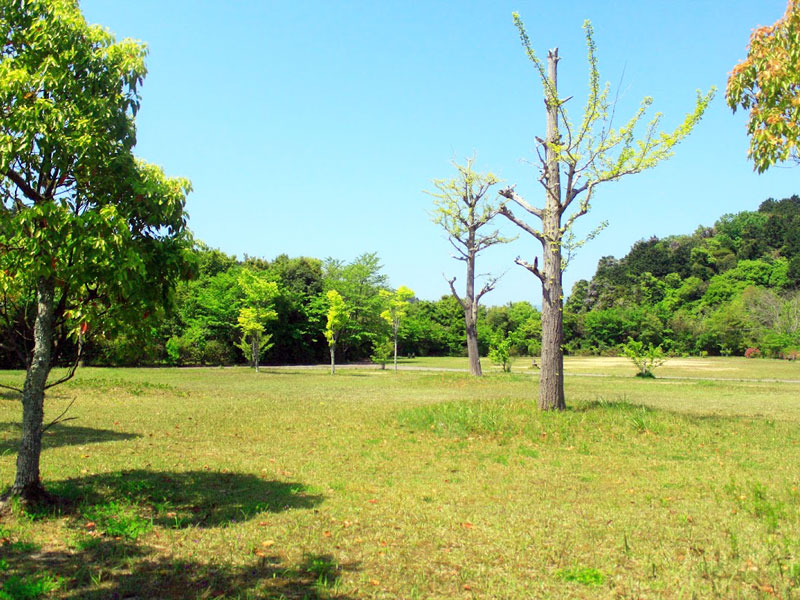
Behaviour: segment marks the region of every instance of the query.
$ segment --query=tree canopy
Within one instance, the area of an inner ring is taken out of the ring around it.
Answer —
[[[799,160],[798,145],[800,138],[800,0],[789,0],[784,16],[772,25],[757,28],[751,34],[747,57],[733,68],[728,80],[726,95],[729,106],[735,111],[739,108],[749,111],[747,130],[750,137],[749,154],[757,171],[762,172],[778,162]]]

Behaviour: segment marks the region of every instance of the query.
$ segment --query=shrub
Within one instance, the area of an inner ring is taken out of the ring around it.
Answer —
[[[505,338],[500,335],[497,335],[490,346],[489,353],[489,358],[493,364],[499,365],[504,372],[511,372],[511,362],[510,349],[511,343],[509,338]]]
[[[747,358],[755,358],[760,357],[761,353],[759,349],[754,347],[748,347],[745,351],[744,355],[746,359]]]
[[[631,338],[628,338],[628,343],[622,347],[623,353],[631,359],[638,371],[636,377],[655,378],[653,370],[666,362],[666,358],[660,345],[655,347],[651,343],[645,347],[642,341],[635,341]]]

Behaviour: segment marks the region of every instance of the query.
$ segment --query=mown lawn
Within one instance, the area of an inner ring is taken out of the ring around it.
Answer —
[[[477,380],[458,372],[342,370],[332,377],[321,370],[266,369],[259,374],[246,369],[83,369],[74,381],[51,391],[47,415],[53,419],[75,397],[71,421],[53,427],[46,435],[41,473],[50,490],[66,500],[60,509],[31,514],[16,510],[0,522],[0,597],[155,598],[800,598],[800,383],[717,380],[712,378],[800,380],[800,367],[793,363],[737,359],[685,361],[656,371],[672,379],[638,380],[630,366],[609,359],[578,359],[586,364],[567,366],[568,412],[542,415],[534,410],[537,374],[526,366],[511,374],[494,373]],[[0,482],[12,482],[20,403],[5,392],[0,398]],[[17,374],[5,372],[0,381],[10,382]]]

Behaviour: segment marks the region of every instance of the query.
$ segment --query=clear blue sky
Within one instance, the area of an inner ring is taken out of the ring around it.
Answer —
[[[453,177],[450,161],[476,155],[478,169],[492,171],[531,200],[542,203],[536,168],[524,161],[535,158],[533,137],[545,131],[542,95],[535,71],[523,53],[510,13],[519,11],[540,56],[554,46],[560,47],[560,89],[563,96],[575,95],[570,111],[577,117],[585,95],[587,72],[582,24],[585,18],[594,23],[602,81],[622,82],[618,114],[626,119],[645,95],[653,96],[667,128],[673,128],[692,107],[696,90],[718,86],[718,95],[703,121],[666,164],[599,189],[591,213],[578,222],[584,231],[607,219],[610,227],[582,249],[565,274],[566,291],[579,278],[591,278],[600,256],[623,256],[638,238],[692,232],[699,224],[710,225],[723,213],[754,210],[763,199],[800,193],[800,169],[778,168],[757,176],[746,158],[747,141],[744,114],[732,115],[723,98],[728,71],[742,58],[752,28],[774,22],[784,11],[786,0],[641,0],[547,2],[324,1],[82,0],[87,20],[105,25],[118,36],[147,41],[150,51],[138,128],[138,155],[194,182],[189,201],[190,225],[196,237],[229,253],[270,258],[282,254],[349,259],[369,250],[379,253],[393,286],[408,285],[422,298],[435,299],[448,291],[442,273],[463,278],[463,264],[452,259],[445,235],[429,221],[431,179]],[[485,301],[489,305],[524,299],[540,304],[538,280],[512,262],[516,255],[531,259],[539,243],[522,237],[508,247],[491,249],[480,258],[479,272],[507,273]]]

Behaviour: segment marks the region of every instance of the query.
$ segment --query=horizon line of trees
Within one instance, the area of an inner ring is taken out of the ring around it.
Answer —
[[[567,354],[618,355],[629,339],[659,346],[673,355],[744,355],[748,348],[758,348],[762,356],[794,358],[800,349],[800,198],[796,195],[780,200],[766,199],[757,210],[724,215],[711,227],[700,227],[691,234],[639,240],[624,258],[601,257],[593,278],[576,282],[564,308],[564,349]],[[273,261],[246,256],[242,261],[197,241],[187,257],[192,265],[190,279],[178,283],[170,310],[150,313],[123,330],[88,330],[84,336],[83,363],[101,366],[168,365],[291,364],[324,362],[330,354],[325,332],[330,290],[335,290],[346,302],[348,318],[337,340],[337,361],[386,361],[394,344],[394,326],[385,317],[391,290],[376,253],[365,253],[351,261],[279,255]],[[467,356],[467,340],[463,307],[450,293],[434,301],[411,298],[396,326],[397,352],[402,356]],[[504,342],[512,355],[539,355],[541,348],[541,311],[527,301],[477,308],[478,349],[482,357]],[[16,354],[0,349],[0,368],[23,368]]]

